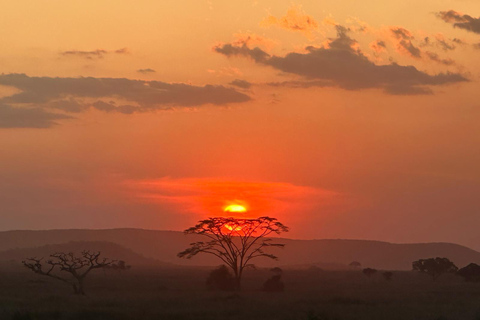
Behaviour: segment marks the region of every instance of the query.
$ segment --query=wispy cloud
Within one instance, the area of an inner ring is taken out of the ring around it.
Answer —
[[[112,54],[120,54],[120,55],[129,53],[128,48],[122,48],[115,50],[111,51],[100,49],[93,50],[89,51],[74,50],[64,51],[59,54],[66,57],[78,57],[90,60],[97,59],[101,59],[105,57],[105,55]]]
[[[311,36],[313,31],[317,30],[319,25],[317,21],[312,17],[306,14],[300,7],[296,6],[291,6],[287,11],[286,15],[279,18],[270,15],[259,24],[266,27],[271,26],[277,26],[287,30],[301,32],[308,36]]]
[[[138,69],[137,72],[143,74],[155,73],[157,72],[153,69],[149,68],[144,68],[146,69]]]

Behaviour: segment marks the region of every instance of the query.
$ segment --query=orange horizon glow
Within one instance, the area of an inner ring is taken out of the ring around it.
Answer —
[[[150,180],[125,181],[131,195],[140,200],[155,203],[169,205],[181,212],[196,214],[192,220],[207,216],[223,216],[227,214],[235,218],[256,218],[260,216],[274,216],[288,224],[300,218],[296,214],[293,218],[290,212],[308,212],[315,208],[326,207],[339,202],[338,193],[329,190],[295,185],[289,183],[228,180],[215,178],[180,179],[163,178]]]

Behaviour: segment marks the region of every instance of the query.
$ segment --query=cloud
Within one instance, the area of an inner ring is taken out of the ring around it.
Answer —
[[[41,77],[30,77],[24,74],[1,74],[0,79],[0,85],[9,86],[20,90],[20,92],[1,98],[0,103],[4,113],[9,115],[8,120],[4,120],[2,127],[8,127],[8,123],[17,125],[22,123],[22,117],[26,123],[33,123],[33,118],[38,117],[38,125],[32,124],[31,127],[49,127],[53,125],[55,120],[71,118],[64,115],[49,112],[54,110],[71,113],[83,112],[91,108],[106,112],[115,112],[129,114],[136,112],[145,112],[170,109],[174,107],[193,107],[207,104],[222,105],[249,101],[251,97],[232,88],[216,85],[197,86],[180,83],[168,83],[157,81],[147,81],[122,78],[95,78],[91,77],[79,78]],[[118,101],[126,101],[126,103],[118,103]]]
[[[114,53],[119,54],[128,54],[131,52],[127,49],[129,48],[123,47],[125,48],[121,48],[114,51]]]
[[[327,84],[349,90],[358,90],[372,88],[378,88],[389,94],[424,94],[431,93],[430,86],[437,86],[468,81],[462,74],[448,72],[432,75],[420,71],[413,66],[404,66],[394,63],[386,65],[378,65],[368,59],[358,47],[357,42],[348,36],[348,30],[341,26],[337,26],[337,38],[331,39],[328,46],[319,48],[311,46],[305,48],[306,53],[291,52],[284,56],[270,55],[257,47],[252,49],[245,45],[237,46],[230,44],[226,44],[215,47],[215,51],[229,57],[234,56],[248,57],[258,64],[269,66],[280,71],[301,76],[308,81],[320,80],[322,87]]]
[[[445,59],[441,59],[438,54],[434,53],[435,52],[426,51],[425,53],[429,60],[448,66],[450,66],[455,65],[455,61],[449,58]]]
[[[321,87],[327,87],[332,86],[332,83],[328,81],[319,80],[313,81],[300,81],[296,80],[298,81],[293,81],[271,82],[267,84],[274,87],[281,87],[300,88]]]
[[[147,69],[138,69],[137,72],[143,74],[153,73],[157,72],[155,70],[150,68],[145,68]]]
[[[97,98],[114,97],[133,102],[146,109],[156,109],[166,105],[173,106],[197,106],[205,104],[221,105],[249,101],[250,97],[233,89],[222,86],[207,85],[203,86],[196,86],[180,83],[169,83],[157,81],[147,81],[122,78],[104,78],[84,77],[76,78],[44,77],[30,77],[24,74],[5,74],[0,76],[0,84],[13,87],[22,91],[7,97],[1,98],[0,102],[24,104],[28,103],[37,104],[49,103],[55,100],[67,97],[88,98]]]
[[[57,124],[56,120],[66,119],[70,119],[71,117],[64,115],[59,114],[51,113],[39,108],[16,108],[8,105],[0,104],[0,128],[48,128],[53,126]]]
[[[311,35],[311,33],[317,29],[319,24],[310,16],[304,13],[302,9],[296,6],[291,6],[293,7],[289,8],[285,16],[278,18],[271,15],[269,16],[261,22],[261,26],[277,26],[284,29],[301,32],[309,36]]]
[[[390,30],[397,41],[397,47],[399,52],[406,54],[412,58],[421,59],[426,59],[447,66],[451,66],[456,64],[454,60],[449,58],[443,59],[436,53],[429,51],[424,52],[418,47],[413,44],[414,37],[411,32],[401,27],[392,27]],[[453,50],[456,48],[454,44],[449,44],[445,38],[441,34],[435,35],[435,42],[432,42],[431,37],[425,37],[422,42],[420,46],[425,47],[429,47],[435,44],[445,51]]]
[[[436,42],[439,47],[445,51],[452,51],[456,49],[456,46],[452,43],[448,43],[446,39],[441,35],[437,35],[436,38]]]
[[[475,18],[469,15],[460,13],[453,10],[443,11],[436,13],[438,17],[448,23],[452,23],[454,27],[466,30],[475,33],[480,34],[480,18]]]
[[[245,44],[241,45],[241,46],[233,44],[225,44],[216,47],[213,49],[217,52],[223,54],[227,56],[236,56],[234,55],[242,56],[246,56],[251,58],[257,62],[261,63],[267,61],[271,58],[269,54],[257,47],[251,49]]]
[[[444,51],[452,51],[456,49],[456,45],[454,44],[462,44],[464,43],[460,40],[455,38],[450,40],[446,39],[442,34],[437,34],[433,40],[432,41],[432,37],[425,37],[423,41],[420,46],[423,47],[430,47],[434,45],[435,45]]]
[[[63,56],[78,57],[87,59],[91,60],[96,59],[100,59],[104,58],[105,55],[113,53],[116,54],[127,54],[129,53],[128,48],[123,48],[112,51],[109,51],[101,49],[98,49],[90,51],[72,50],[68,51],[64,51],[60,53]]]
[[[417,58],[421,58],[421,50],[412,43],[412,41],[414,38],[412,34],[407,30],[401,27],[392,27],[390,30],[397,41],[397,45],[399,52],[406,53],[412,57]]]
[[[386,44],[385,42],[381,40],[378,40],[371,43],[370,44],[370,48],[377,54],[381,53],[382,52],[386,51]]]
[[[251,87],[252,85],[251,83],[245,80],[237,79],[236,79],[228,84],[235,86],[236,86],[243,89],[247,89]]]

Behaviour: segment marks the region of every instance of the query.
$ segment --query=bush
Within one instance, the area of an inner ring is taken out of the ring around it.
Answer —
[[[225,265],[221,265],[221,266],[211,272],[207,278],[206,283],[208,289],[210,290],[233,291],[235,288],[235,281],[233,276]]]
[[[378,272],[376,271],[378,270],[371,268],[366,268],[362,271],[366,276],[370,277]]]
[[[467,266],[458,270],[457,274],[465,279],[465,281],[472,282],[476,282],[480,281],[480,266],[474,263],[472,263]]]
[[[393,274],[392,272],[386,271],[388,272],[383,272],[383,276],[385,280],[390,281],[392,280]]]
[[[280,292],[284,291],[284,284],[281,280],[281,275],[275,275],[268,279],[267,279],[263,286],[262,290],[268,292]]]

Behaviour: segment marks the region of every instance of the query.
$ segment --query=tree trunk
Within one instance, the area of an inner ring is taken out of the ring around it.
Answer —
[[[73,284],[74,294],[79,295],[85,295],[83,281],[83,279],[76,279],[78,280],[78,284]]]
[[[240,275],[236,275],[235,278],[235,291],[237,292],[241,291],[241,277]]]

